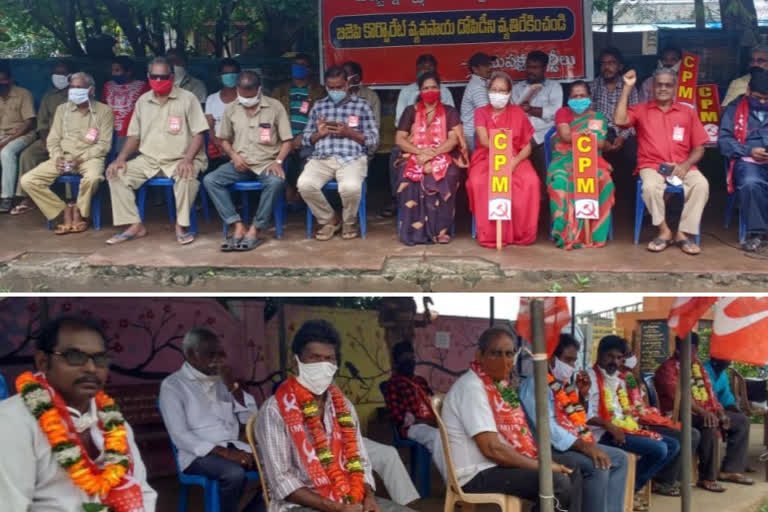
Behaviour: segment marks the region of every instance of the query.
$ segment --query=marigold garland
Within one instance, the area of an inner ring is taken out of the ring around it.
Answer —
[[[595,439],[591,431],[587,426],[587,415],[586,411],[580,402],[577,388],[573,385],[564,386],[561,382],[557,381],[551,373],[548,376],[548,383],[557,403],[570,421],[577,430],[580,438],[589,443],[594,443]]]
[[[674,421],[670,418],[663,415],[657,408],[647,405],[643,399],[639,385],[635,377],[632,373],[627,372],[621,376],[624,380],[627,386],[629,399],[632,405],[633,414],[643,425],[662,426],[677,430],[681,430],[681,426],[679,422]]]
[[[363,502],[365,495],[364,469],[360,458],[357,440],[357,430],[343,394],[334,385],[328,389],[336,414],[335,420],[341,428],[346,472],[339,466],[337,457],[332,453],[320,416],[319,406],[313,395],[302,386],[297,383],[294,387],[298,401],[311,434],[314,448],[318,457],[334,487],[347,503],[355,504]]]
[[[127,433],[124,419],[113,399],[100,390],[95,397],[99,425],[103,432],[106,464],[103,469],[98,467],[89,456],[74,428],[71,417],[62,398],[53,392],[43,376],[25,372],[16,379],[16,389],[27,407],[37,420],[39,425],[49,442],[56,461],[67,473],[75,485],[90,496],[104,498],[120,483],[130,468],[131,463],[128,453]],[[84,504],[84,510],[97,512],[111,510],[106,505],[92,504]]]
[[[608,386],[604,378],[599,367],[596,363],[593,368],[596,376],[598,388],[600,390],[599,399],[599,415],[603,420],[608,421],[620,428],[625,432],[631,434],[658,440],[662,437],[656,432],[642,428],[633,415],[626,389],[620,386],[617,391],[619,406],[622,410],[624,416],[620,419],[614,415],[615,410],[613,396],[613,392]]]

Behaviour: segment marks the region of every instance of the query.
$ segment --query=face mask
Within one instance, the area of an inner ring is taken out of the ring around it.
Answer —
[[[70,88],[68,92],[68,97],[69,101],[76,105],[80,105],[89,101],[90,97],[90,89],[86,88]]]
[[[748,96],[748,102],[750,109],[756,110],[759,111],[768,111],[768,102],[766,103],[762,103],[758,100],[757,99],[750,96],[749,98]]]
[[[429,104],[433,104],[440,100],[441,95],[440,91],[432,90],[426,91],[421,93],[421,98],[425,103]]]
[[[510,375],[513,367],[510,361],[505,357],[494,358],[488,357],[484,363],[484,369],[489,376],[495,381],[509,380]]]
[[[306,78],[308,74],[308,70],[307,67],[301,64],[292,64],[291,69],[291,74],[292,78],[301,80]]]
[[[331,384],[338,369],[336,365],[328,362],[312,363],[305,364],[301,362],[297,356],[295,356],[298,365],[299,373],[297,380],[302,386],[315,395],[322,395]]]
[[[561,382],[570,382],[572,376],[575,371],[575,368],[555,357],[554,367],[552,372],[555,379]]]
[[[627,368],[632,369],[636,368],[637,362],[637,358],[633,353],[633,355],[625,359],[625,363],[624,364]]]
[[[186,76],[187,73],[185,68],[182,66],[175,66],[175,83],[177,84],[181,83]]]
[[[221,82],[224,87],[233,88],[237,85],[237,81],[238,75],[237,73],[226,73],[221,75]]]
[[[159,96],[164,96],[168,95],[171,91],[174,85],[173,80],[169,78],[165,80],[154,80],[150,79],[149,82],[150,88]]]
[[[69,79],[67,75],[53,74],[51,78],[53,86],[58,90],[62,90],[68,87]]]
[[[489,93],[489,98],[491,105],[495,108],[500,109],[504,107],[509,104],[510,94],[500,93],[495,93],[491,92],[493,93]]]
[[[112,79],[116,84],[121,85],[125,83],[126,79],[125,75],[112,75]]]
[[[329,97],[334,104],[338,104],[342,101],[347,97],[347,91],[343,90],[327,90]]]
[[[591,98],[581,98],[577,99],[568,99],[568,105],[575,113],[580,114],[589,108],[591,104]]]
[[[261,99],[261,89],[255,97],[248,98],[238,95],[238,102],[245,107],[248,108],[258,105]]]

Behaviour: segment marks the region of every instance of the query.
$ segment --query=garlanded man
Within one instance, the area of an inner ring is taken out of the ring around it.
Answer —
[[[590,386],[583,373],[577,376],[577,383],[572,383],[580,347],[579,343],[570,335],[562,334],[558,345],[550,359],[550,370],[548,375],[549,393],[549,422],[554,460],[571,467],[579,468],[583,479],[580,489],[573,488],[570,511],[575,512],[622,512],[624,503],[624,491],[628,468],[628,458],[624,451],[613,446],[598,445],[594,436],[587,425],[587,414],[580,397],[586,395]],[[523,381],[520,388],[520,395],[529,423],[535,427],[536,419],[534,378],[530,376]],[[580,394],[579,383],[584,389],[584,395]]]
[[[16,381],[16,395],[0,403],[0,493],[3,510],[34,512],[154,512],[157,495],[147,483],[147,474],[131,429],[112,398],[103,391],[109,372],[110,358],[101,326],[90,319],[65,315],[43,326],[37,341],[34,357],[37,373],[25,372]]]
[[[298,368],[298,376],[288,378],[264,404],[258,418],[256,434],[263,459],[267,482],[272,496],[268,512],[281,512],[291,508],[298,512],[310,511],[331,512],[404,512],[409,509],[375,496],[373,474],[365,445],[361,435],[357,414],[352,404],[333,383],[340,359],[340,336],[333,326],[323,320],[312,320],[304,323],[294,337],[292,348]]]
[[[538,501],[539,495],[537,448],[515,389],[509,381],[516,353],[514,335],[504,328],[489,328],[480,336],[475,360],[468,371],[455,382],[445,397],[442,414],[458,481],[466,493],[499,493],[517,496],[530,501]],[[574,470],[553,461],[552,468],[555,500],[559,510],[568,510],[571,500],[571,482],[568,477]]]

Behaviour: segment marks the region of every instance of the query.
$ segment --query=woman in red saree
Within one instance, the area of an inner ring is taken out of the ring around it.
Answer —
[[[395,164],[400,176],[397,193],[400,220],[398,228],[400,241],[407,245],[450,242],[450,229],[454,220],[456,195],[459,185],[460,169],[455,163],[460,157],[458,149],[459,141],[456,128],[461,126],[460,116],[455,108],[442,104],[440,100],[440,80],[436,72],[426,72],[418,79],[420,97],[416,104],[407,107],[402,116],[396,132],[396,143],[402,151],[402,155]]]
[[[472,155],[467,186],[470,208],[475,218],[478,243],[485,247],[496,248],[496,222],[488,220],[489,182],[489,132],[493,129],[507,129],[512,135],[511,140],[513,156],[510,193],[512,200],[511,221],[502,221],[502,245],[529,245],[535,241],[538,223],[541,185],[538,177],[532,165],[528,159],[531,153],[531,140],[534,130],[524,111],[519,107],[509,103],[512,81],[506,73],[496,71],[489,80],[489,94],[490,104],[477,109],[475,113],[476,137],[476,149]]]

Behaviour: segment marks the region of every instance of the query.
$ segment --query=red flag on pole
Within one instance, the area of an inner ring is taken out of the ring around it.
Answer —
[[[558,344],[561,331],[571,320],[567,298],[565,297],[546,297],[541,299],[544,305],[544,314],[545,332],[547,351],[548,356],[551,356]],[[531,341],[532,337],[532,333],[530,309],[530,302],[533,298],[525,297],[521,297],[517,321],[515,327],[519,335],[524,339]]]
[[[668,319],[668,327],[680,337],[686,336],[694,327],[698,321],[706,312],[718,299],[717,297],[678,297],[671,307]]]
[[[744,297],[728,297],[720,300],[716,306],[710,349],[712,358],[727,360],[762,366],[768,364],[768,298]]]

